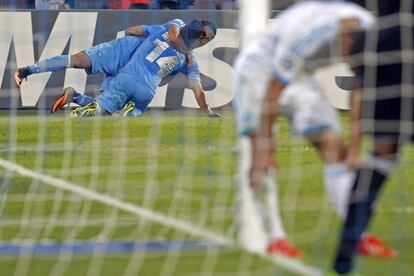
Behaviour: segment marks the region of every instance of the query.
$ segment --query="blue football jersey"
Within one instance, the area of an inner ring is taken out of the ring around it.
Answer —
[[[187,56],[184,54],[178,51],[170,44],[167,29],[166,29],[158,33],[148,37],[141,46],[133,55],[130,60],[120,72],[134,77],[138,83],[144,85],[149,88],[155,90],[163,77],[177,72],[181,72],[188,76],[188,78],[198,80],[200,79],[198,64],[193,59],[193,64],[191,67],[187,67]]]
[[[119,39],[119,45],[116,45],[115,52],[118,57],[114,59],[119,59],[117,67],[118,71],[126,65],[131,58],[134,52],[140,47],[147,37],[160,32],[167,31],[170,26],[174,25],[181,29],[186,25],[181,19],[174,19],[160,25],[143,25],[143,30],[146,37],[134,37],[128,36]],[[115,75],[119,72],[112,72],[112,75]]]
[[[168,30],[168,28],[172,25],[174,25],[180,29],[182,29],[185,25],[185,23],[180,19],[172,19],[161,25],[143,25],[143,29],[145,36],[145,37],[149,37],[150,35],[158,33],[158,32]]]
[[[179,19],[174,19],[160,25],[143,25],[143,29],[145,37],[127,36],[102,43],[90,48],[85,49],[85,51],[91,59],[92,67],[88,73],[105,73],[106,75],[115,76],[128,62],[131,58],[133,54],[142,44],[148,36],[167,30],[171,25],[175,25],[180,29],[184,27],[185,25],[183,21]]]

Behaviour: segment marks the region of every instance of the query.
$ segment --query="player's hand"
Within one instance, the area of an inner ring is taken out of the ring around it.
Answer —
[[[191,52],[190,52],[188,53],[187,54],[187,67],[191,67],[193,63],[193,57]]]
[[[250,171],[250,184],[251,188],[255,189],[259,189],[259,188],[264,186],[265,184],[267,172],[268,171],[264,168],[260,168],[252,167]]]
[[[24,79],[25,80],[27,81],[27,78],[22,78],[20,75],[19,71],[17,70],[15,70],[13,74],[13,78],[17,86],[20,87]]]
[[[256,189],[261,187],[265,185],[266,180],[271,169],[273,169],[276,167],[276,163],[271,150],[269,150],[261,156],[258,156],[252,160],[252,166],[250,172],[250,184],[253,189]]]
[[[207,116],[211,118],[222,118],[222,115],[218,113],[211,110],[209,112],[208,110]]]

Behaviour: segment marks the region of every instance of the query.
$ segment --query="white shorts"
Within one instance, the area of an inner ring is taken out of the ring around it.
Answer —
[[[235,98],[233,102],[236,112],[236,116],[237,130],[239,135],[247,135],[250,133],[255,132],[259,129],[262,104],[263,97],[265,93],[267,81],[262,79],[256,81],[252,81],[240,75],[236,75],[236,85]]]
[[[314,134],[326,129],[331,129],[337,132],[341,132],[341,128],[336,111],[323,96],[320,88],[314,78],[310,76],[303,76],[289,84],[281,94],[279,101],[279,113],[287,117],[290,123],[293,134],[303,136]],[[262,103],[266,90],[267,81],[251,81],[241,75],[236,78],[237,84],[236,91],[235,106],[237,114],[237,127],[239,135],[247,135],[258,130],[260,126],[260,118],[262,110]]]

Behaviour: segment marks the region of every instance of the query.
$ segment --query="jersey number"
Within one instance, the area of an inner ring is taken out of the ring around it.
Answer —
[[[159,58],[162,54],[165,51],[169,48],[169,44],[156,39],[154,42],[156,46],[153,51],[152,51],[146,56],[146,60],[152,63],[152,62],[156,61],[160,69],[158,73],[159,77],[165,77],[163,76],[167,75],[172,72],[173,68],[180,62],[177,56],[171,56],[163,57]]]
[[[163,42],[157,39],[153,42],[157,45],[156,46],[146,57],[146,61],[147,60],[150,62],[154,62],[169,46],[167,42]]]

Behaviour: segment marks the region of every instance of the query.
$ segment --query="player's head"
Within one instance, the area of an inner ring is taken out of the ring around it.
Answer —
[[[341,19],[339,23],[338,34],[339,43],[340,47],[340,51],[343,56],[348,56],[354,47],[360,32],[365,30],[369,30],[375,23],[374,19],[370,18],[365,19],[356,17],[345,18]]]
[[[188,24],[181,30],[181,34],[186,45],[188,48],[193,49],[203,46],[209,42],[215,37],[217,30],[216,25],[212,22],[205,20],[200,21],[198,20],[194,20]]]

